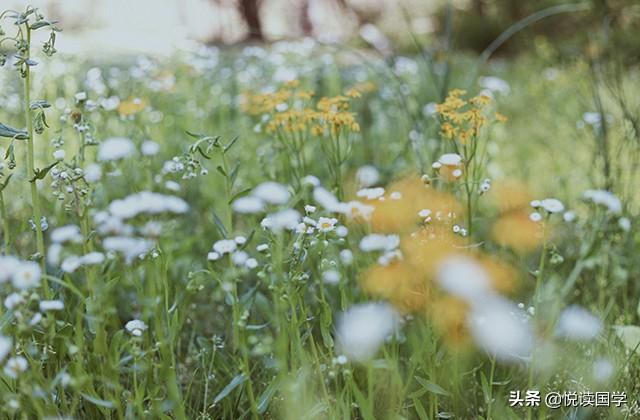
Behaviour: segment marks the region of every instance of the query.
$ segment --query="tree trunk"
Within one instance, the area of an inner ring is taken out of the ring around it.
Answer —
[[[249,32],[247,38],[248,40],[263,41],[264,39],[262,29],[259,6],[260,6],[260,0],[240,0],[240,11],[248,26]]]

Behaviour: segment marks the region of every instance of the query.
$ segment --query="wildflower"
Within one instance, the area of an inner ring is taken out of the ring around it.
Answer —
[[[613,375],[615,371],[615,368],[612,362],[608,359],[604,358],[600,358],[593,363],[593,371],[592,375],[595,380],[602,383],[608,381]]]
[[[87,166],[84,171],[84,176],[85,180],[89,183],[95,183],[99,181],[102,177],[102,170],[100,166],[100,165],[93,163]]]
[[[584,341],[593,339],[602,331],[602,321],[590,312],[580,306],[572,305],[564,310],[560,315],[556,329],[556,335],[572,340],[579,341]]]
[[[510,93],[510,87],[508,83],[504,80],[500,78],[493,76],[488,76],[486,77],[480,77],[478,83],[482,88],[486,89],[491,92],[497,92],[501,94],[506,95]]]
[[[489,191],[491,187],[491,184],[489,179],[485,179],[481,184],[479,189],[481,194],[485,193]]]
[[[125,325],[125,329],[134,336],[138,337],[142,336],[143,332],[147,330],[149,328],[148,327],[143,321],[136,319],[128,321]]]
[[[321,217],[318,219],[317,226],[318,230],[324,233],[327,233],[333,231],[338,220],[334,218],[331,218]]]
[[[400,318],[396,311],[389,305],[384,303],[367,303],[353,306],[339,316],[336,331],[337,346],[347,358],[357,361],[365,361],[373,357],[385,340],[398,329]]]
[[[563,215],[563,220],[568,223],[572,222],[575,220],[576,216],[575,212],[571,211],[566,211]]]
[[[231,256],[232,262],[237,266],[241,266],[245,264],[249,257],[249,255],[244,251],[236,251],[231,254]]]
[[[541,214],[537,212],[534,212],[529,215],[530,220],[537,223],[538,221],[539,223],[542,219],[542,218]]]
[[[552,198],[548,198],[540,201],[540,207],[541,207],[546,211],[550,213],[559,213],[564,211],[564,207],[563,203],[559,200]]]
[[[16,356],[8,359],[3,370],[5,374],[9,377],[13,379],[17,379],[19,375],[27,369],[28,365],[27,361],[24,357],[20,356]]]
[[[312,175],[308,175],[304,177],[303,177],[301,181],[303,185],[308,185],[313,187],[317,187],[321,184],[319,179],[316,177]]]
[[[522,210],[510,211],[499,217],[493,226],[491,233],[494,240],[500,245],[510,247],[520,253],[526,253],[534,250],[539,246],[542,241],[542,233],[541,226],[536,222],[542,219],[538,212],[532,219],[526,211]]]
[[[138,113],[143,110],[146,106],[145,102],[139,98],[133,98],[126,101],[121,102],[117,108],[119,114],[123,116],[130,116]]]
[[[262,225],[267,228],[277,233],[283,230],[294,230],[297,226],[300,220],[300,214],[296,210],[290,209],[286,209],[269,215],[263,220]]]
[[[619,199],[612,193],[608,191],[604,190],[586,190],[583,194],[583,199],[591,201],[595,204],[603,206],[607,208],[610,213],[617,214],[621,213],[622,209],[622,205]]]
[[[618,219],[618,226],[625,232],[629,232],[631,228],[631,223],[630,219],[626,217],[621,217],[623,218]]]
[[[460,256],[451,256],[446,258],[438,265],[437,278],[441,287],[448,292],[456,296],[471,302],[482,298],[491,293],[491,281],[489,277],[482,266],[471,258]]]
[[[236,242],[234,240],[228,239],[224,239],[217,241],[213,246],[213,250],[217,252],[221,255],[225,255],[226,254],[231,253],[236,250],[237,246]]]
[[[23,262],[14,270],[12,278],[12,283],[15,288],[22,290],[33,288],[39,285],[41,276],[42,273],[38,264],[33,262]]]
[[[527,316],[515,305],[503,298],[495,296],[491,299],[484,300],[479,304],[473,306],[467,318],[467,323],[471,333],[478,345],[490,354],[503,361],[518,361],[529,356],[533,345],[533,335],[531,326]]]
[[[352,251],[348,249],[343,249],[345,250],[340,251],[339,256],[342,263],[346,265],[350,265],[353,261],[353,255]]]
[[[461,156],[455,153],[449,153],[447,154],[443,154],[438,160],[438,161],[441,165],[452,166],[456,166],[461,164],[462,160]]]
[[[11,310],[21,304],[24,303],[24,299],[22,295],[18,293],[11,293],[5,298],[4,302],[4,306],[9,310]]]
[[[11,339],[0,334],[0,363],[2,362],[12,349],[12,341]]]
[[[118,236],[114,237],[108,237],[103,240],[103,246],[107,251],[119,252],[123,254],[127,263],[131,263],[133,259],[149,252],[153,247],[153,242],[144,239]]]
[[[336,229],[336,235],[341,238],[343,238],[347,236],[349,232],[348,228],[344,226],[338,226]]]
[[[169,180],[165,182],[165,188],[172,191],[177,192],[181,190],[181,188],[180,184],[174,181],[170,180]]]
[[[82,264],[80,257],[73,255],[64,259],[64,260],[61,265],[61,269],[65,272],[68,273],[72,273],[76,271]]]
[[[265,251],[269,249],[269,246],[266,244],[260,244],[256,246],[256,250],[259,252],[261,252]]]
[[[260,198],[251,196],[247,196],[245,197],[241,197],[235,200],[232,205],[232,209],[237,213],[248,214],[259,213],[264,211],[264,202]]]
[[[207,260],[210,261],[216,261],[220,259],[221,255],[217,252],[213,251],[214,252],[209,252],[207,255]]]
[[[40,311],[44,312],[49,311],[58,311],[64,309],[64,304],[62,301],[58,300],[42,300],[44,301],[40,301],[39,305]]]
[[[153,156],[157,155],[160,149],[160,148],[159,144],[153,141],[149,140],[145,140],[142,144],[141,147],[141,151],[144,156]]]
[[[360,187],[370,187],[376,184],[379,180],[380,176],[379,172],[375,166],[370,165],[366,165],[359,168],[356,173],[356,181]]]
[[[17,258],[10,256],[0,256],[0,284],[4,283],[10,280],[14,274],[15,270],[20,266],[20,262]]]
[[[254,258],[248,258],[245,262],[245,266],[249,269],[253,269],[257,267],[258,265],[258,263],[256,259]]]
[[[395,249],[399,246],[400,242],[400,237],[397,235],[370,234],[362,238],[360,245],[360,249],[365,252],[378,251],[389,251]]]
[[[356,192],[357,197],[364,198],[368,200],[372,200],[380,198],[384,195],[386,189],[379,187],[376,188],[365,188],[360,190]]]
[[[75,225],[68,225],[58,228],[54,229],[51,233],[51,240],[56,243],[62,243],[69,242],[78,243],[82,241],[82,236],[80,232],[80,228]]]
[[[418,216],[425,219],[429,217],[432,213],[430,209],[423,209],[418,212]]]
[[[309,205],[305,205],[304,208],[306,214],[311,214],[315,213],[317,209],[315,206]]]
[[[64,160],[66,154],[64,150],[60,149],[57,149],[53,154],[54,159],[60,161]]]
[[[127,219],[132,218],[142,213],[153,214],[157,214],[167,212],[179,214],[185,213],[189,210],[189,205],[185,201],[178,197],[146,191],[142,191],[128,196],[125,198],[112,201],[109,206],[109,212],[114,216],[120,219]]]
[[[278,183],[274,182],[266,182],[259,185],[253,190],[252,195],[262,200],[267,203],[279,205],[284,204],[290,199],[290,195],[286,187]]]
[[[328,284],[335,284],[339,283],[340,279],[340,275],[339,271],[335,270],[328,270],[323,273],[323,281]]]
[[[132,155],[135,151],[135,145],[130,139],[122,137],[114,137],[107,139],[101,143],[98,152],[98,161],[115,161],[123,159]]]

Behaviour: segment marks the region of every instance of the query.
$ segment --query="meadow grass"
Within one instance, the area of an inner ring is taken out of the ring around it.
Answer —
[[[13,47],[0,74],[2,256],[0,260],[0,397],[3,418],[166,418],[401,419],[638,418],[638,348],[640,344],[637,239],[638,182],[637,71],[585,60],[562,61],[548,44],[511,61],[496,59],[478,67],[477,58],[460,53],[435,61],[424,55],[381,58],[367,51],[336,48],[305,40],[229,49],[192,45],[169,59],[141,57],[96,61],[54,53],[57,27],[29,7],[26,12],[3,14],[4,46]],[[550,393],[575,395],[607,391],[619,395],[607,404],[548,407],[543,398]],[[540,405],[513,399],[516,392],[540,391]],[[35,30],[53,34],[42,50],[29,38]]]

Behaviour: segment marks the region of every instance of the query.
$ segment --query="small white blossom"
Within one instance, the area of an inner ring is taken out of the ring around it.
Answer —
[[[540,204],[542,208],[546,211],[550,213],[559,213],[564,211],[564,206],[562,202],[561,201],[554,198],[548,198],[540,201]]]
[[[352,251],[348,249],[341,250],[339,255],[341,260],[343,264],[348,265],[350,265],[353,261],[353,255]]]
[[[339,283],[340,279],[340,275],[339,271],[335,270],[328,270],[323,273],[323,281],[328,284],[335,284]]]
[[[7,361],[3,371],[9,377],[13,379],[17,379],[20,374],[26,370],[28,366],[28,362],[24,357],[20,356],[16,356],[9,359]]]
[[[143,155],[148,156],[153,156],[157,155],[160,149],[160,147],[156,142],[149,140],[147,140],[142,143],[141,147],[141,151]]]
[[[336,235],[341,238],[343,238],[347,236],[349,232],[348,228],[344,226],[338,226],[336,229]]]
[[[80,229],[77,225],[68,225],[54,229],[51,233],[51,240],[56,243],[63,243],[68,242],[79,243],[83,240]]]
[[[33,262],[22,262],[15,270],[12,277],[12,283],[15,288],[22,290],[33,288],[39,285],[42,273],[38,264]]]
[[[385,303],[367,303],[353,306],[339,316],[336,331],[336,343],[341,352],[348,358],[357,361],[364,361],[373,357],[385,340],[399,329],[400,315],[389,305]]]
[[[316,227],[318,228],[318,230],[324,233],[330,232],[330,231],[334,230],[335,226],[338,221],[337,219],[333,218],[320,217],[318,220]]]
[[[107,139],[101,143],[98,152],[98,161],[113,161],[120,160],[132,155],[135,151],[135,145],[130,139],[121,137],[114,137]]]
[[[289,200],[290,196],[289,192],[286,187],[278,183],[269,181],[259,185],[253,190],[252,195],[262,200],[267,203],[272,204],[278,205],[285,204]]]
[[[263,200],[257,197],[251,196],[247,196],[245,197],[241,197],[235,200],[232,204],[232,208],[235,212],[243,214],[248,214],[259,213],[264,211],[264,204]]]
[[[360,249],[365,252],[376,251],[389,251],[394,249],[398,247],[400,243],[400,237],[397,235],[370,234],[362,238],[360,245]]]
[[[360,187],[370,187],[374,185],[378,182],[380,177],[379,172],[374,166],[370,165],[366,165],[359,168],[356,173],[356,178],[357,182]]]
[[[224,255],[230,253],[231,253],[236,250],[237,246],[236,242],[233,240],[227,239],[223,239],[218,241],[213,245],[213,250],[220,254],[220,255]]]
[[[543,219],[542,218],[541,214],[537,212],[534,212],[529,215],[530,220],[534,222],[539,222]]]
[[[581,341],[590,340],[596,337],[602,329],[602,321],[590,312],[580,306],[572,305],[564,310],[560,315],[556,329],[556,335],[564,337],[573,340]]]
[[[49,311],[56,311],[63,310],[64,308],[64,303],[60,300],[42,300],[44,301],[40,301],[39,305],[40,311],[44,312]]]
[[[12,339],[8,337],[6,337],[0,334],[0,365],[2,362],[12,349]]]
[[[57,149],[53,154],[54,159],[60,161],[64,160],[66,154],[64,150],[60,149]]]
[[[144,331],[148,329],[148,327],[144,322],[140,320],[135,319],[128,321],[125,325],[125,329],[134,336],[139,337],[143,334]]]

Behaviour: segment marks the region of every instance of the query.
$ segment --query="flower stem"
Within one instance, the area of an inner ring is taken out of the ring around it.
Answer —
[[[35,173],[35,154],[34,137],[33,120],[31,116],[30,101],[30,66],[26,65],[24,80],[24,109],[27,127],[27,176],[32,177]],[[39,197],[37,189],[37,180],[33,179],[30,184],[33,212],[33,221],[35,226],[37,251],[42,271],[46,272],[45,257],[46,254],[41,223],[41,211]],[[30,58],[31,29],[27,25],[26,30],[26,60]],[[43,278],[43,285],[44,292],[47,299],[51,297],[46,278]]]
[[[2,214],[3,225],[4,245],[4,252],[6,256],[10,253],[11,239],[10,230],[9,217],[4,199],[3,192],[0,191],[0,211]]]

